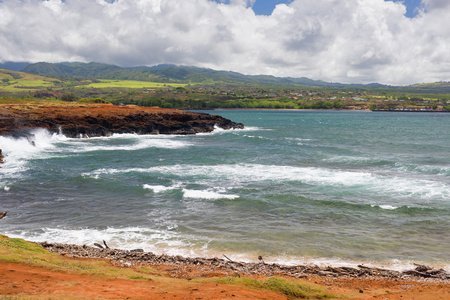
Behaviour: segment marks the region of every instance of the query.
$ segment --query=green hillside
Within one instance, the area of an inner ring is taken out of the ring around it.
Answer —
[[[162,65],[153,67],[122,68],[117,66],[97,63],[60,63],[54,64],[41,62],[41,63],[31,64],[23,70],[25,72],[40,75],[56,77],[71,77],[86,78],[147,81],[166,83],[184,83],[208,85],[215,85],[219,84],[226,85],[265,86],[287,87],[304,86],[331,87],[343,87],[348,85],[336,83],[332,83],[304,78],[293,78],[287,77],[283,78],[266,75],[246,75],[235,72],[227,71],[220,71],[209,69],[193,67],[166,65]]]
[[[60,83],[60,81],[53,78],[27,73],[7,70],[5,69],[0,69],[0,92],[9,92],[11,93],[27,91],[34,91],[51,87],[54,87]]]

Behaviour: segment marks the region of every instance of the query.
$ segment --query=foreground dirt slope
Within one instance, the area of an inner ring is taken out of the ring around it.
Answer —
[[[11,263],[0,263],[0,299],[30,299],[30,296],[37,296],[31,299],[289,299],[285,296],[269,291],[254,290],[233,285],[209,282],[196,282],[189,279],[175,279],[170,277],[170,271],[166,273],[167,280],[158,281],[148,280],[114,279],[63,273],[40,268]],[[330,292],[334,294],[343,295],[349,299],[430,300],[450,300],[450,285],[445,283],[425,283],[402,281],[365,279],[311,277],[305,280],[322,285]],[[163,270],[168,268],[164,266],[158,267]]]
[[[79,105],[73,104],[53,106],[13,104],[0,105],[0,135],[25,135],[28,130],[34,128],[45,128],[52,132],[60,132],[69,137],[106,136],[115,133],[160,134],[193,134],[203,132],[212,132],[216,126],[224,129],[243,128],[243,124],[235,123],[220,116],[169,109],[163,109],[155,107],[141,107],[129,105],[125,106],[103,105]]]
[[[196,284],[173,279],[164,283],[143,280],[109,279],[56,272],[39,268],[7,263],[0,263],[0,298],[7,296],[18,296],[18,298],[5,298],[9,299],[30,299],[26,296],[42,296],[42,299],[155,299],[285,299],[287,298],[272,292],[248,290],[235,286],[213,283]]]

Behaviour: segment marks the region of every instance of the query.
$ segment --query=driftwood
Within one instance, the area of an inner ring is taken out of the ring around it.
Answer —
[[[449,282],[450,278],[450,273],[442,269],[436,269],[418,264],[414,270],[398,271],[360,265],[356,268],[350,267],[321,267],[314,265],[283,266],[278,264],[235,262],[225,255],[222,255],[227,259],[211,258],[192,258],[179,256],[157,255],[151,252],[132,251],[116,249],[108,249],[99,244],[95,243],[98,248],[93,247],[52,243],[38,243],[49,251],[59,253],[74,257],[105,258],[110,259],[112,264],[125,267],[136,266],[166,265],[173,266],[174,273],[172,275],[176,277],[189,276],[189,272],[182,270],[187,270],[193,267],[201,268],[205,272],[221,273],[225,275],[237,276],[237,274],[246,275],[287,276],[302,278],[309,276],[343,277],[386,278],[398,280],[423,280]]]
[[[103,244],[104,244],[106,249],[109,249],[109,247],[103,239]]]
[[[101,244],[95,243],[94,244],[95,246],[99,248],[104,249],[104,248]]]
[[[0,219],[4,218],[7,214],[7,212],[1,212],[0,215]]]
[[[233,261],[224,254],[223,255],[228,261],[233,262]]]

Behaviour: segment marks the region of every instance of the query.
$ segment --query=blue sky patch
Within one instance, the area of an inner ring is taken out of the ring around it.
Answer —
[[[256,0],[252,7],[256,15],[271,15],[276,5],[281,4],[289,4],[294,0]],[[403,2],[407,9],[405,16],[412,18],[412,17],[416,16],[421,5],[421,0],[384,0],[386,1]],[[228,4],[231,0],[214,0],[219,3],[224,3]]]

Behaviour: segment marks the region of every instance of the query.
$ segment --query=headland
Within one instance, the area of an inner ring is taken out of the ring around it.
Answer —
[[[85,105],[69,104],[48,106],[41,104],[2,104],[0,108],[0,135],[11,136],[27,136],[31,129],[40,128],[46,129],[52,133],[60,133],[72,138],[106,136],[119,133],[154,134],[178,134],[182,135],[211,132],[217,127],[224,129],[234,129],[243,128],[244,125],[233,122],[220,116],[172,109],[162,109],[158,107],[140,107],[133,105],[116,106],[111,104],[93,104]]]

